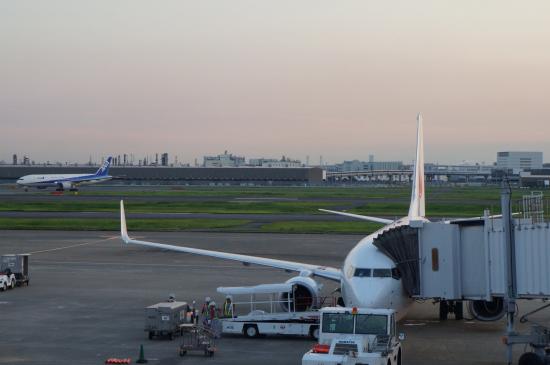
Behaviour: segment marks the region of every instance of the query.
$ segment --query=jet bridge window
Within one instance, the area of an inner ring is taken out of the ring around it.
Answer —
[[[356,268],[355,271],[354,276],[357,277],[371,277],[371,271],[373,271],[369,268]]]

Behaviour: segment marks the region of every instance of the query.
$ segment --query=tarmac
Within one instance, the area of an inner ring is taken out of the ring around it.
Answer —
[[[148,340],[143,328],[145,307],[166,299],[173,292],[178,300],[202,302],[206,295],[220,303],[224,300],[216,292],[216,287],[282,282],[295,275],[281,270],[252,266],[209,258],[122,244],[116,232],[4,231],[0,231],[0,253],[33,253],[30,259],[31,285],[0,293],[0,320],[2,337],[0,341],[0,364],[103,364],[107,358],[114,357],[137,359],[141,343],[150,364],[300,364],[302,355],[315,343],[309,338],[264,337],[248,339],[241,336],[225,336],[217,342],[218,352],[211,358],[190,354],[183,358],[178,357],[179,337],[174,340]],[[407,335],[403,344],[404,364],[505,364],[505,348],[499,341],[505,329],[504,321],[484,323],[470,320],[457,321],[453,319],[442,321],[437,320],[437,306],[427,302],[414,304],[406,319],[399,324],[399,331]],[[159,242],[254,255],[339,267],[347,253],[361,237],[350,235],[311,235],[202,233],[198,232],[158,233],[134,232],[131,236]],[[520,302],[520,313],[536,308],[540,301]],[[329,293],[338,285],[323,280],[325,293]],[[548,322],[549,312],[541,312],[532,318]],[[516,359],[522,351],[516,347]]]

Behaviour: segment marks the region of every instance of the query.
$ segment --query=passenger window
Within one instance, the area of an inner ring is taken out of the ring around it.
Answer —
[[[391,269],[373,269],[373,277],[384,278],[388,277],[392,277],[392,273]]]
[[[371,275],[371,269],[365,268],[356,268],[355,271],[354,276],[357,277],[370,277]]]

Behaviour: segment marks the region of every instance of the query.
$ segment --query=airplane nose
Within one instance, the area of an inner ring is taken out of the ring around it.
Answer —
[[[387,308],[390,302],[391,290],[383,281],[374,279],[367,279],[368,283],[364,283],[364,286],[361,291],[362,293],[358,297],[360,298],[361,306],[375,308]]]

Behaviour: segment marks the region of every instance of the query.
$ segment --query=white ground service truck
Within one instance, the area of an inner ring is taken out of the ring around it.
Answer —
[[[222,333],[231,334],[242,334],[248,337],[256,337],[260,335],[294,335],[309,336],[317,340],[319,331],[319,308],[311,308],[305,311],[295,311],[295,305],[292,293],[293,285],[289,283],[283,284],[266,284],[248,287],[217,287],[218,292],[232,298],[231,315],[222,319]],[[243,301],[235,299],[239,296],[246,296],[250,300]],[[243,311],[248,314],[240,315],[236,314]]]
[[[9,288],[13,289],[16,285],[16,279],[15,274],[14,274],[9,271],[5,272],[0,272],[0,289],[1,291],[5,291]]]
[[[404,338],[404,334],[396,335],[395,311],[387,309],[366,309],[335,307],[327,307],[320,310],[320,330],[318,343],[302,357],[302,365],[390,365],[402,365],[402,355],[401,342]]]

